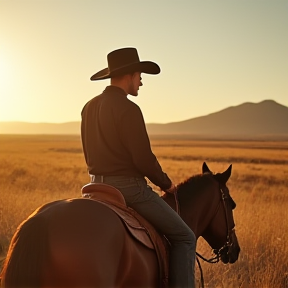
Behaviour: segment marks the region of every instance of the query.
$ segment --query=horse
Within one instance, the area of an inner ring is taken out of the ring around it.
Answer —
[[[101,202],[83,198],[68,199],[53,201],[38,208],[25,220],[18,227],[11,241],[2,272],[2,287],[10,288],[23,287],[39,287],[43,288],[62,287],[115,287],[119,288],[128,287],[160,287],[161,282],[158,262],[155,250],[150,249],[132,237],[115,212]],[[192,176],[177,185],[178,195],[165,193],[162,197],[171,207],[179,212],[182,218],[194,232],[197,239],[201,236],[205,239],[223,263],[234,263],[238,258],[240,249],[235,231],[235,226],[233,214],[236,205],[230,194],[226,184],[231,175],[232,163],[225,172],[213,174],[204,161],[202,168],[202,174]]]

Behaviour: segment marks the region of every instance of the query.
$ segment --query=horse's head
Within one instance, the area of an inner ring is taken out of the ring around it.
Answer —
[[[216,207],[214,216],[202,234],[202,236],[209,244],[212,248],[215,254],[219,256],[223,263],[233,263],[237,260],[239,255],[240,249],[234,227],[235,227],[234,219],[233,215],[233,211],[236,207],[236,204],[230,195],[229,190],[226,184],[231,175],[232,166],[231,164],[226,171],[222,173],[213,174],[210,170],[205,162],[203,163],[202,172],[205,173],[210,173],[213,177],[219,184],[218,203]]]
[[[226,184],[231,175],[232,165],[223,173],[213,174],[204,161],[202,169],[203,174],[195,175],[183,182],[178,184],[178,190],[177,197],[168,193],[164,194],[163,199],[175,210],[179,213],[182,218],[193,231],[197,238],[201,236],[205,239],[212,248],[216,255],[215,262],[220,258],[223,263],[234,263],[238,258],[240,250],[236,234],[234,229],[235,225],[233,215],[233,209],[235,209],[236,205],[229,193],[229,190]]]

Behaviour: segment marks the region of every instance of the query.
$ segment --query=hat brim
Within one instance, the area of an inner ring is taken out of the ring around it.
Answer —
[[[149,61],[144,61],[140,62],[134,63],[124,66],[123,66],[112,71],[111,71],[107,68],[101,70],[93,75],[90,79],[91,81],[107,79],[113,77],[128,74],[128,73],[139,72],[149,74],[159,74],[160,72],[160,68],[156,63]]]

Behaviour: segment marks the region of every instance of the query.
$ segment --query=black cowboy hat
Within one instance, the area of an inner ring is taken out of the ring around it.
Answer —
[[[160,70],[159,66],[155,63],[150,61],[142,61],[140,62],[137,50],[134,48],[124,48],[116,50],[111,52],[107,55],[108,67],[100,71],[93,75],[90,79],[93,80],[100,80],[122,75],[128,74],[129,73],[138,72],[150,74],[159,74]]]

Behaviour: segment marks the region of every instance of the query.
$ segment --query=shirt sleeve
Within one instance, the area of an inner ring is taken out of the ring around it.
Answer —
[[[153,183],[158,186],[163,190],[170,188],[172,182],[166,173],[164,173],[156,157],[152,152],[150,143],[142,113],[140,109],[137,105],[133,103],[134,105],[130,107],[129,111],[123,114],[121,118],[121,129],[120,127],[121,134],[120,136],[124,145],[130,153],[133,162],[138,171],[149,179]]]

